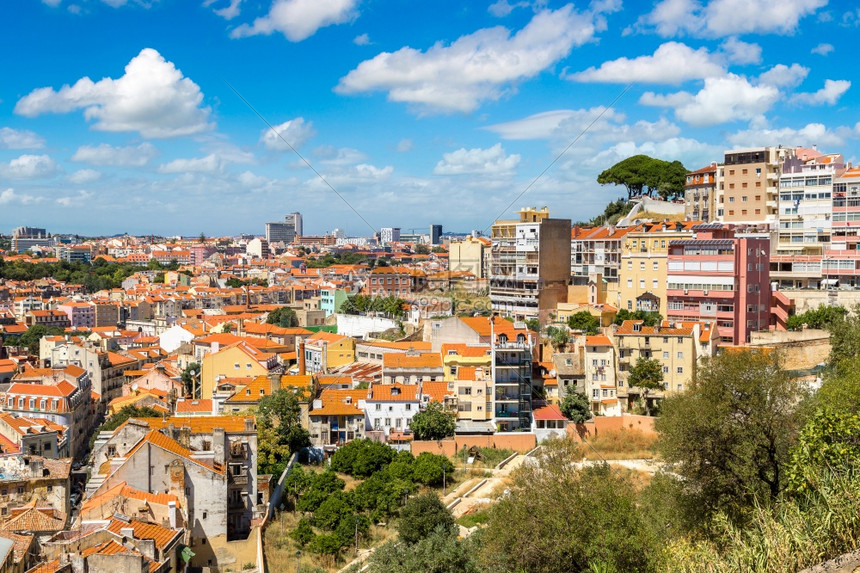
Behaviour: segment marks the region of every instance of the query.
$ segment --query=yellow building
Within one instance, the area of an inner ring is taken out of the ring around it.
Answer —
[[[660,313],[666,315],[667,302],[666,287],[668,245],[670,241],[692,237],[692,228],[697,222],[671,222],[669,223],[647,223],[626,235],[622,245],[621,264],[619,274],[617,307],[633,312],[639,310]]]
[[[477,280],[486,278],[485,272],[485,259],[491,245],[491,241],[486,238],[479,238],[468,236],[459,241],[451,241],[449,248],[449,270],[454,271],[464,271],[471,272]]]
[[[321,331],[304,340],[302,347],[298,350],[300,354],[299,359],[299,374],[305,374],[326,373],[339,367],[355,362],[355,340],[350,337]]]
[[[640,358],[656,360],[662,364],[664,391],[649,391],[648,398],[650,404],[669,393],[682,392],[687,388],[693,378],[699,358],[703,356],[710,356],[716,347],[717,331],[708,323],[663,321],[662,325],[650,327],[640,320],[627,320],[615,331],[615,340],[618,351],[618,367],[617,378],[618,396],[628,408],[642,395],[642,389],[629,387],[628,380],[630,370]]]
[[[276,354],[264,352],[244,342],[238,342],[213,353],[208,353],[203,357],[201,366],[200,381],[201,392],[199,397],[211,397],[221,378],[248,377],[254,377],[265,375],[278,364]]]
[[[492,358],[490,345],[443,344],[441,350],[444,369],[444,379],[457,396],[457,419],[468,421],[490,421],[493,417],[493,402]]]

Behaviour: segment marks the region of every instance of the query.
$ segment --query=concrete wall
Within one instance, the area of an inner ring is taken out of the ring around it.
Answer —
[[[510,449],[521,453],[528,452],[536,446],[537,442],[535,434],[522,432],[509,433],[489,435],[457,436],[453,439],[437,441],[412,441],[411,446],[411,453],[417,457],[420,453],[427,452],[449,456],[453,456],[462,451],[463,447],[470,448],[474,446],[485,448]]]
[[[376,333],[381,332],[397,326],[397,322],[388,318],[353,315],[349,315],[337,314],[337,322],[338,334],[347,336],[363,338],[370,333]]]
[[[839,304],[850,309],[856,304],[860,303],[860,290],[837,290],[833,291],[821,290],[790,290],[780,289],[780,292],[794,302],[796,306],[796,313],[800,314],[807,311],[817,309],[820,305]],[[828,295],[836,294],[832,297]]]
[[[760,346],[777,348],[781,353],[784,367],[788,370],[805,370],[814,368],[827,360],[831,349],[828,331],[813,329],[806,329],[798,332],[786,331],[776,331],[751,333],[750,345],[756,347]]]

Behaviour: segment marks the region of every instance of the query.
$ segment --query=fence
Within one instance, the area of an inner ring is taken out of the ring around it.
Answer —
[[[620,416],[598,416],[587,422],[582,424],[572,424],[568,425],[568,435],[577,441],[582,441],[583,438],[587,439],[591,439],[603,432],[613,432],[623,430],[629,430],[638,431],[651,436],[656,436],[656,431],[654,427],[654,417],[628,414],[625,413]]]
[[[513,432],[511,433],[499,433],[491,435],[457,436],[455,438],[437,441],[412,441],[411,446],[411,453],[416,456],[424,452],[452,456],[465,447],[470,448],[474,446],[485,448],[508,449],[523,453],[527,452],[534,448],[537,444],[535,433]]]

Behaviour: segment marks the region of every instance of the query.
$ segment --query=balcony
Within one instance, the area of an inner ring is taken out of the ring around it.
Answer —
[[[248,474],[232,475],[231,473],[228,477],[228,483],[232,485],[241,486],[248,486]]]

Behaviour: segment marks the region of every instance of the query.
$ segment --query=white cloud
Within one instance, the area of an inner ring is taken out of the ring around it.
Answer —
[[[410,151],[413,147],[413,140],[404,138],[399,141],[396,147],[396,151],[401,152],[406,152]]]
[[[7,205],[15,203],[25,205],[40,202],[44,199],[35,196],[24,194],[18,194],[12,188],[8,188],[0,192],[0,205]]]
[[[826,79],[824,87],[815,92],[807,93],[799,93],[794,95],[790,100],[794,103],[810,105],[834,105],[838,100],[851,86],[851,82],[847,80],[838,80]]]
[[[805,79],[809,72],[809,69],[795,63],[789,67],[782,64],[777,64],[767,71],[761,74],[758,78],[759,84],[768,85],[780,88],[792,88],[798,86]]]
[[[488,12],[492,15],[500,18],[508,16],[515,8],[526,8],[530,6],[529,2],[523,1],[511,3],[506,0],[498,0],[488,7]]]
[[[352,148],[336,148],[333,146],[320,146],[313,150],[314,157],[327,166],[348,166],[355,165],[366,162],[368,158],[364,153]],[[300,163],[301,167],[305,167],[304,163]]]
[[[243,0],[229,0],[229,4],[220,8],[213,8],[213,12],[219,16],[227,20],[231,20],[240,14],[240,6]],[[206,0],[202,3],[204,7],[209,7],[217,2],[219,0]]]
[[[83,184],[93,182],[101,178],[102,174],[99,171],[91,169],[81,169],[69,175],[67,179],[72,182],[78,184]]]
[[[638,20],[634,28],[640,31],[654,29],[660,36],[673,37],[683,33],[703,37],[719,37],[749,34],[791,34],[795,32],[801,19],[816,12],[819,8],[827,4],[827,0],[783,0],[779,3],[768,0],[712,0],[704,5],[694,0],[662,0],[656,4],[652,11]]]
[[[103,166],[143,166],[160,153],[151,143],[145,142],[135,146],[116,147],[106,144],[101,144],[97,146],[89,146],[85,145],[78,148],[71,158],[73,161]]]
[[[160,165],[158,169],[159,173],[184,173],[193,172],[214,173],[222,170],[225,164],[220,157],[215,154],[210,154],[200,158],[180,159],[176,159],[165,164]]]
[[[20,157],[13,159],[7,163],[0,163],[0,176],[12,179],[33,179],[50,177],[54,175],[59,171],[59,167],[55,161],[48,155],[21,155]]]
[[[845,141],[843,134],[850,132],[850,128],[839,128],[835,131],[827,129],[825,125],[818,123],[810,123],[800,129],[788,128],[771,128],[764,125],[751,125],[746,129],[728,136],[729,143],[735,147],[753,147],[778,144],[788,147],[817,145],[821,146],[836,147],[844,145]]]
[[[267,149],[282,150],[289,150],[289,146],[283,141],[285,140],[294,148],[298,149],[311,138],[315,135],[312,122],[306,122],[301,116],[283,123],[274,127],[274,131],[268,128],[261,131],[260,141]]]
[[[820,43],[811,50],[811,53],[820,55],[824,56],[828,55],[834,51],[834,45],[827,43]]]
[[[726,56],[729,62],[740,65],[751,64],[755,64],[761,62],[762,48],[757,44],[744,42],[734,37],[731,37],[722,42],[721,49]]]
[[[354,37],[353,42],[355,45],[362,46],[370,45],[371,44],[369,36],[367,33]]]
[[[59,197],[54,201],[58,204],[64,207],[69,207],[84,204],[94,195],[92,193],[85,190],[79,190],[76,195],[70,196]]]
[[[599,27],[595,14],[576,13],[571,4],[554,11],[542,10],[522,29],[513,35],[505,27],[486,28],[461,37],[450,44],[438,43],[424,52],[406,46],[395,52],[384,52],[364,62],[341,79],[336,89],[337,93],[348,94],[375,91],[388,91],[388,100],[416,104],[423,111],[452,112],[468,112],[477,108],[482,101],[499,99],[507,92],[514,90],[516,82],[533,77],[570,53],[571,49],[592,40]]]
[[[545,139],[554,135],[562,122],[578,113],[572,110],[553,110],[532,115],[522,119],[488,126],[484,128],[494,132],[504,139],[515,140]]]
[[[453,152],[443,154],[443,159],[438,162],[434,169],[434,174],[441,175],[461,175],[465,174],[480,175],[504,175],[512,173],[521,160],[521,156],[517,154],[507,155],[499,142],[489,149],[474,148],[469,150],[462,148]]]
[[[644,105],[675,108],[675,114],[678,119],[695,126],[706,126],[738,120],[748,120],[769,110],[780,97],[779,89],[771,85],[752,85],[746,78],[733,74],[729,74],[723,77],[707,78],[704,87],[695,95],[685,92],[681,92],[661,96],[650,92],[643,93],[639,102]]]
[[[233,30],[231,36],[235,38],[251,36],[260,34],[269,35],[275,32],[280,32],[289,40],[293,42],[299,42],[315,34],[320,28],[350,22],[358,15],[356,10],[357,0],[275,0],[266,16],[256,19],[252,25],[244,24]]]
[[[582,82],[626,83],[634,82],[643,83],[676,84],[692,79],[699,79],[722,74],[724,70],[705,48],[694,50],[683,43],[667,42],[658,47],[654,54],[642,56],[630,59],[625,57],[605,62],[599,68],[591,67],[581,72],[570,74],[569,78]]]
[[[7,149],[39,149],[44,147],[44,140],[34,132],[27,130],[16,130],[8,127],[0,128],[0,148]]]
[[[113,132],[136,131],[147,138],[162,138],[194,134],[214,127],[209,123],[210,107],[200,107],[203,97],[199,87],[153,49],[145,48],[125,66],[125,74],[117,79],[105,78],[95,83],[86,76],[72,86],[64,85],[58,92],[49,87],[36,89],[16,103],[15,112],[28,117],[34,117],[46,113],[66,113],[82,108],[87,121],[95,121],[93,129]]]

